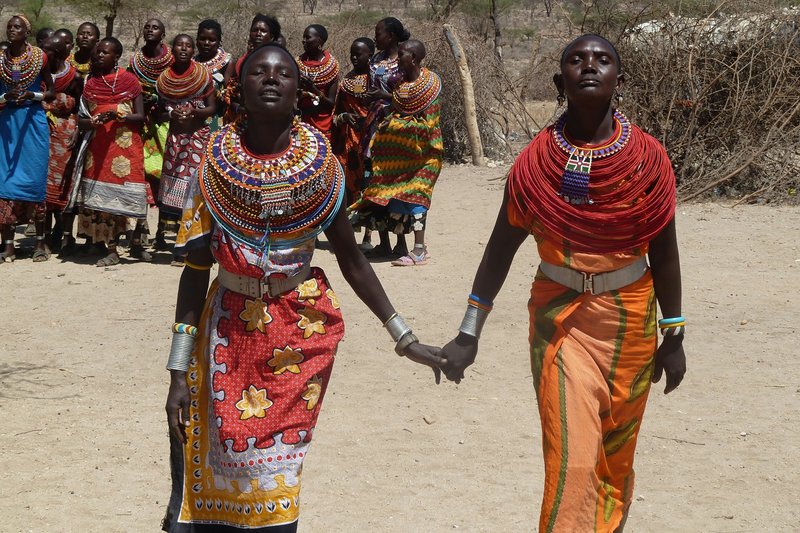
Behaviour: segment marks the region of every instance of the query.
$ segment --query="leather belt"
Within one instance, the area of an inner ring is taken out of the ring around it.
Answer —
[[[544,262],[540,263],[540,269],[549,279],[578,292],[587,292],[595,295],[625,287],[641,278],[648,270],[646,257],[642,257],[629,265],[614,271],[599,273],[588,273]]]
[[[311,269],[310,265],[306,264],[299,271],[292,275],[287,277],[282,277],[271,275],[264,278],[256,278],[234,274],[226,270],[220,265],[219,271],[217,279],[222,286],[229,290],[246,295],[253,298],[261,298],[266,295],[273,298],[292,290],[308,279]]]

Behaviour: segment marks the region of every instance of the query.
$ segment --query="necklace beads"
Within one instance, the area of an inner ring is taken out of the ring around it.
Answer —
[[[419,113],[429,107],[438,97],[441,91],[441,79],[437,74],[424,67],[420,69],[419,77],[412,82],[401,82],[395,89],[392,94],[393,101],[396,109],[405,115],[413,115]]]
[[[10,87],[14,86],[28,89],[27,88],[31,86],[39,75],[44,63],[44,54],[42,50],[38,48],[26,43],[25,51],[19,56],[11,56],[10,49],[6,49],[0,57],[0,78],[6,86]]]

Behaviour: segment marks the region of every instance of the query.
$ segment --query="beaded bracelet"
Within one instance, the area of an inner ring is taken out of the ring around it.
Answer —
[[[663,336],[679,336],[685,334],[685,329],[686,321],[684,317],[680,316],[676,317],[662,319],[657,322]]]
[[[189,324],[181,323],[173,323],[172,329],[173,333],[177,333],[186,334],[192,337],[196,337],[197,331],[196,327]]]
[[[478,340],[484,325],[493,307],[493,302],[481,298],[471,293],[468,298],[468,305],[461,325],[459,331]]]

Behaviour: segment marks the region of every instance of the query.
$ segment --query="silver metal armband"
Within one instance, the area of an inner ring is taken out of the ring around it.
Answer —
[[[468,305],[461,325],[459,331],[474,338],[479,339],[484,325],[489,315],[488,311],[480,309],[472,305]]]
[[[404,336],[412,331],[399,314],[394,313],[383,325],[387,330],[394,341],[399,342]]]
[[[168,360],[166,367],[168,370],[187,371],[188,369],[195,343],[195,337],[186,333],[173,333],[172,342]]]

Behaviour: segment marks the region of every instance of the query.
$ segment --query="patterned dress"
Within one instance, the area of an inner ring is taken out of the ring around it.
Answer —
[[[364,186],[364,162],[361,150],[361,141],[365,126],[365,121],[369,110],[365,100],[368,84],[368,74],[349,74],[342,79],[336,101],[335,117],[345,113],[352,113],[359,119],[354,127],[342,119],[332,130],[334,149],[343,167],[346,177],[346,185],[348,190],[355,197]]]
[[[80,234],[93,238],[95,243],[112,242],[126,230],[126,217],[137,218],[146,217],[148,203],[152,200],[144,177],[141,136],[139,130],[122,122],[111,121],[99,126],[84,137],[76,163],[81,178],[76,185],[74,204],[86,209],[80,223]],[[87,80],[81,102],[81,114],[90,117],[109,111],[115,111],[123,116],[133,113],[133,101],[141,92],[141,86],[136,77],[121,69],[103,77],[91,77]]]
[[[424,229],[434,187],[441,170],[444,150],[440,124],[440,101],[441,81],[438,75],[423,67],[416,81],[399,83],[393,92],[393,110],[380,125],[371,142],[372,177],[361,198],[351,206],[353,225],[403,234]]]
[[[43,104],[46,111],[50,127],[50,155],[48,165],[48,174],[46,194],[46,202],[47,210],[57,212],[63,210],[67,204],[73,168],[73,149],[71,143],[78,127],[77,118],[76,99],[66,92],[78,74],[73,66],[67,62],[63,71],[53,75],[54,89],[56,96],[54,101]]]
[[[213,80],[217,102],[216,112],[209,122],[209,127],[211,132],[217,131],[223,124],[223,118],[226,112],[226,106],[224,102],[224,78],[225,72],[232,58],[231,54],[225,51],[220,47],[215,57],[205,62],[198,61],[198,55],[194,58],[198,63],[204,65],[209,71]]]
[[[25,221],[29,208],[33,208],[35,221],[44,220],[44,206],[47,178],[47,163],[49,152],[49,130],[46,115],[40,101],[25,100],[20,104],[8,100],[0,111],[0,137],[2,144],[0,151],[0,224],[14,224]],[[0,95],[7,92],[17,83],[29,91],[38,91],[42,83],[41,71],[47,66],[47,57],[39,48],[27,45],[26,50],[20,58],[12,60],[8,50],[0,54]],[[14,64],[20,65],[21,70],[15,70]]]
[[[209,136],[210,128],[205,126],[193,132],[175,132],[170,125],[165,151],[157,202],[163,214],[179,217],[186,204],[190,185],[196,178],[202,155]],[[203,65],[192,61],[189,68],[181,75],[176,74],[171,67],[161,74],[157,83],[157,90],[160,100],[167,110],[189,107],[199,109],[205,106],[205,97],[214,90],[210,73]]]
[[[301,76],[310,80],[318,90],[327,95],[332,85],[338,81],[340,68],[337,59],[326,49],[321,60],[312,60],[304,54],[297,58]],[[333,109],[323,110],[319,108],[319,99],[304,94],[299,100],[298,105],[303,114],[302,120],[320,130],[330,139],[332,123]]]
[[[190,394],[190,425],[186,431],[188,442],[184,446],[172,439],[173,492],[163,525],[165,532],[188,533],[200,524],[235,527],[265,533],[294,525],[298,519],[301,472],[331,373],[337,346],[345,331],[337,298],[322,270],[312,267],[310,277],[295,289],[276,297],[253,298],[212,283],[198,327],[197,339],[187,378]],[[184,214],[176,244],[179,253],[208,245],[220,267],[234,274],[255,278],[290,276],[311,264],[315,236],[329,224],[341,205],[344,189],[342,171],[324,135],[302,124],[293,127],[292,144],[284,155],[267,159],[252,158],[241,147],[239,125],[231,124],[212,135],[198,180],[193,187],[190,204]],[[264,169],[283,168],[268,184],[272,191],[298,185],[292,194],[294,209],[289,215],[281,209],[282,199],[270,204],[269,223],[259,218],[262,194],[247,184]]]

